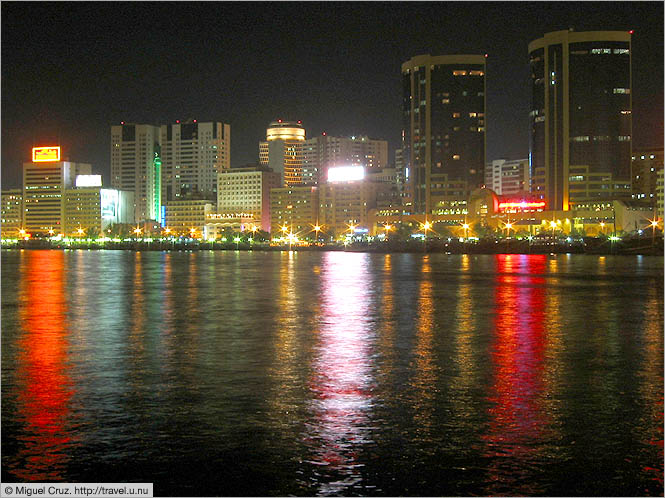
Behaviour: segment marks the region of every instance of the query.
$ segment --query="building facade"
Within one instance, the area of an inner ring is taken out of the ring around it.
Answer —
[[[300,237],[308,236],[318,221],[318,212],[319,194],[318,187],[308,186],[273,188],[270,193],[271,233],[272,238],[278,237],[282,234],[283,226],[289,232],[296,234]]]
[[[61,233],[64,227],[65,215],[64,195],[66,190],[74,187],[76,175],[91,175],[91,164],[54,160],[45,161],[41,160],[35,161],[23,163],[23,180],[22,191],[23,203],[22,226],[29,234],[48,234],[49,230],[54,230],[56,234]],[[33,160],[35,155],[33,151]]]
[[[209,200],[172,200],[166,202],[165,211],[165,227],[170,230],[172,235],[179,236],[193,236],[198,238],[203,236],[207,217],[209,214],[214,213],[215,208],[213,202]]]
[[[631,158],[631,177],[632,181],[631,188],[631,198],[638,201],[643,201],[655,208],[657,201],[657,185],[659,172],[663,170],[664,164],[664,148],[654,148],[633,150]]]
[[[135,213],[134,192],[114,189],[106,189],[99,187],[77,187],[73,189],[65,190],[64,199],[64,235],[70,237],[81,236],[80,229],[88,235],[95,237],[108,228],[111,224],[131,224],[135,222]]]
[[[123,123],[111,127],[111,186],[115,189],[134,192],[135,205],[133,218],[138,221],[159,219],[162,204],[161,193],[162,171],[160,137],[160,131],[157,125]]]
[[[630,165],[632,133],[631,68],[631,36],[629,32],[611,31],[576,32],[569,30],[548,33],[542,38],[532,41],[528,48],[530,60],[532,87],[532,105],[530,115],[530,164],[532,180],[532,193],[546,201],[551,209],[560,210],[573,209],[577,204],[592,201],[611,203],[612,199],[630,197]]]
[[[271,170],[253,167],[246,168],[234,168],[219,174],[218,179],[217,212],[221,215],[250,214],[256,221],[258,228],[270,233],[270,190],[281,186],[279,182],[279,175]]]
[[[445,208],[451,202],[466,198],[470,191],[483,183],[483,172],[485,161],[486,100],[485,93],[486,57],[482,55],[453,55],[441,56],[419,55],[402,64],[403,128],[402,159],[408,184],[412,212],[429,214]],[[462,197],[451,198],[449,193],[462,191]]]
[[[528,159],[512,160],[499,159],[486,164],[485,169],[485,186],[499,195],[516,195],[528,193],[530,190],[530,172]]]
[[[1,220],[0,231],[2,239],[10,238],[19,238],[19,232],[22,228],[23,197],[21,189],[2,190],[1,203]]]
[[[339,166],[364,166],[368,171],[388,167],[388,141],[371,139],[366,136],[336,137],[325,134],[305,140],[303,146],[303,185],[315,185],[326,182],[328,168]]]
[[[178,122],[160,126],[162,182],[161,194],[163,202],[199,196],[214,199],[217,193],[217,174],[230,169],[230,125],[219,122],[199,122],[193,120],[185,123]]]
[[[266,133],[266,140],[259,143],[259,161],[261,165],[269,168],[280,176],[281,186],[297,186],[303,184],[303,146],[305,139],[305,130],[300,121],[295,122],[278,120],[270,123]]]

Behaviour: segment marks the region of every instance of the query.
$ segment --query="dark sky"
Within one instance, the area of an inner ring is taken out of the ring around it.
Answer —
[[[217,120],[231,124],[231,163],[235,166],[258,161],[258,141],[265,137],[266,124],[277,118],[302,119],[309,137],[324,131],[332,135],[364,134],[388,140],[391,152],[397,145],[401,130],[401,63],[418,54],[440,55],[466,53],[488,54],[487,159],[527,157],[528,145],[528,114],[530,103],[527,43],[549,31],[572,27],[576,30],[633,30],[633,91],[634,147],[663,146],[663,2],[520,2],[498,3],[461,2],[283,3],[143,2],[121,3],[44,3],[2,2],[2,188],[20,185],[20,165],[29,158],[31,146],[58,141],[72,161],[93,163],[93,170],[109,180],[110,126],[121,121],[162,124],[180,119]]]

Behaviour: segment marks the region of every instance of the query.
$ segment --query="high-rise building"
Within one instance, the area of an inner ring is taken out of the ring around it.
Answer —
[[[279,175],[283,186],[295,186],[303,184],[303,144],[305,140],[305,130],[301,122],[282,121],[281,119],[270,123],[266,133],[266,140],[259,143],[259,161],[262,166],[266,166]]]
[[[162,168],[162,202],[194,197],[202,197],[215,200],[217,192],[217,175],[221,172],[230,169],[230,125],[219,122],[199,122],[192,120],[191,122],[162,125],[160,132]]]
[[[311,233],[318,217],[318,187],[308,186],[297,186],[272,189],[270,194],[271,234],[273,238],[278,237],[282,232],[283,227],[287,227],[284,233],[292,232],[302,238]]]
[[[62,233],[66,236],[81,236],[79,229],[89,235],[97,235],[113,224],[126,224],[133,223],[135,214],[134,201],[134,192],[122,190],[101,188],[101,181],[99,186],[78,186],[72,189],[65,190],[64,197],[64,227]]]
[[[499,159],[486,164],[485,169],[485,186],[499,195],[516,195],[529,193],[530,187],[530,172],[528,159],[512,160]]]
[[[636,200],[644,201],[655,207],[657,199],[656,193],[658,174],[664,167],[664,150],[661,146],[660,148],[653,148],[636,150],[632,150],[631,163],[632,192],[631,197]]]
[[[251,215],[255,221],[257,227],[270,233],[270,190],[281,186],[279,182],[279,175],[271,170],[258,167],[246,167],[244,168],[233,168],[218,175],[217,213],[221,215],[229,216],[234,214],[241,215]]]
[[[419,55],[402,64],[403,98],[403,142],[402,147],[405,175],[408,179],[412,212],[430,214],[445,210],[451,202],[457,202],[468,197],[469,192],[483,183],[483,170],[485,162],[485,131],[486,127],[485,106],[486,57],[482,55],[451,55],[441,56]]]
[[[342,166],[363,166],[369,171],[382,168],[388,166],[388,141],[371,139],[366,136],[336,137],[325,134],[305,140],[303,146],[303,184],[312,185],[325,182],[328,168]]]
[[[30,234],[46,234],[51,230],[61,234],[64,226],[65,207],[64,198],[65,190],[73,187],[77,175],[91,174],[91,165],[60,160],[60,146],[36,147],[32,149],[32,162],[23,163],[23,184],[22,188],[23,206],[22,226]]]
[[[532,105],[530,115],[530,162],[533,194],[546,201],[550,210],[573,210],[576,204],[593,202],[610,203],[612,199],[630,197],[630,168],[632,128],[631,77],[631,36],[629,32],[617,31],[576,32],[569,30],[551,32],[529,44],[532,85]]]
[[[111,186],[116,189],[134,192],[134,217],[135,221],[150,220],[159,220],[161,203],[161,184],[162,178],[160,150],[160,127],[147,124],[130,124],[124,122],[120,125],[111,126]]]

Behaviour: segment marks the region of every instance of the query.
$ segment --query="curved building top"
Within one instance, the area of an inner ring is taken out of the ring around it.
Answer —
[[[277,140],[305,140],[305,130],[300,120],[296,122],[290,121],[277,120],[270,123],[266,134],[266,138],[268,141]]]
[[[631,42],[631,32],[627,31],[590,31],[576,32],[572,30],[563,30],[546,33],[542,38],[534,40],[528,44],[528,53],[548,45],[567,43],[574,43],[598,41],[608,41]]]
[[[432,56],[428,54],[424,55],[418,55],[403,63],[401,67],[402,72],[405,72],[416,67],[426,65],[443,65],[466,64],[480,64],[484,65],[486,62],[486,55],[468,55],[470,54]]]

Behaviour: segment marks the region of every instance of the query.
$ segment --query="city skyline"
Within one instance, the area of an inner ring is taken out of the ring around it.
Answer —
[[[585,3],[572,6],[548,3],[482,4],[457,2],[447,4],[403,4],[282,4],[268,13],[257,4],[211,4],[220,10],[221,19],[211,14],[210,6],[183,5],[176,25],[170,30],[172,12],[157,4],[118,5],[28,4],[3,4],[3,189],[19,184],[26,149],[55,139],[72,160],[91,163],[107,182],[110,177],[109,128],[120,121],[159,124],[189,119],[222,121],[231,125],[231,166],[258,161],[257,147],[269,122],[279,118],[302,120],[308,138],[324,132],[333,135],[361,134],[388,141],[391,161],[401,133],[401,64],[419,54],[441,55],[467,53],[487,53],[487,161],[500,158],[517,159],[528,155],[529,71],[527,45],[547,32],[572,27],[576,30],[633,30],[634,148],[662,145],[662,3]],[[28,18],[50,19],[48,23],[26,41],[23,30]],[[401,23],[403,16],[411,16],[415,22]]]

